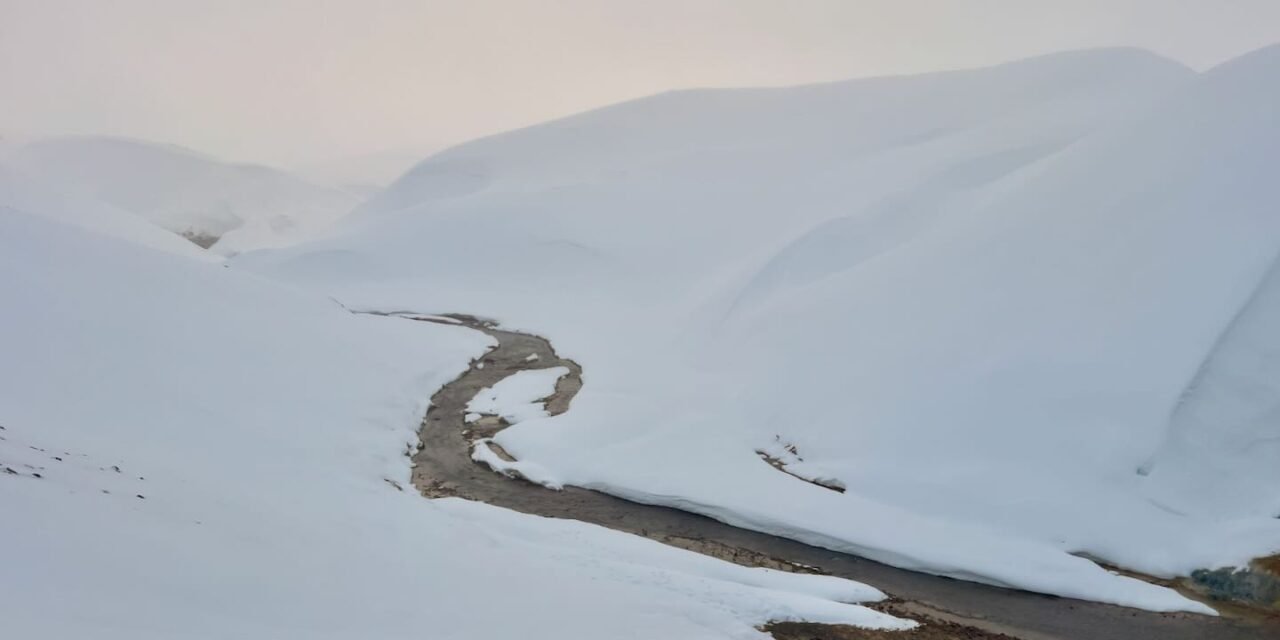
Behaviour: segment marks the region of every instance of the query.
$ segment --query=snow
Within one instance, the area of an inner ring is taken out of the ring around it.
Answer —
[[[544,467],[535,463],[516,461],[507,461],[497,454],[489,444],[493,442],[491,438],[483,438],[473,442],[471,458],[475,461],[484,464],[494,471],[512,477],[526,480],[553,490],[563,490],[563,483],[557,480],[551,472]]]
[[[1280,550],[1275,457],[1274,269],[1280,249],[1279,185],[1272,174],[1280,156],[1280,49],[1272,47],[1200,75],[1152,54],[1131,50],[1072,52],[983,69],[790,88],[672,92],[469,143],[430,157],[361,208],[341,235],[288,249],[241,256],[231,265],[373,308],[427,308],[480,314],[544,336],[583,366],[586,383],[567,414],[513,425],[493,439],[523,464],[538,465],[558,481],[699,512],[735,524],[941,575],[1156,610],[1207,610],[1172,591],[1111,573],[1078,554],[1163,577],[1232,564]],[[798,444],[810,472],[842,481],[843,495],[776,471],[755,452],[778,436]]]
[[[33,192],[0,213],[0,310],[6,320],[0,340],[0,447],[0,493],[3,533],[0,549],[0,612],[6,636],[30,638],[359,638],[596,637],[764,638],[754,627],[768,620],[795,618],[900,628],[910,624],[850,603],[879,599],[883,595],[858,583],[741,567],[583,523],[537,518],[460,500],[427,501],[408,488],[414,433],[432,393],[493,344],[489,337],[466,329],[349,312],[330,299],[137,241],[135,221],[122,216],[114,234],[42,210],[65,204]]]
[[[542,401],[554,394],[558,380],[569,373],[569,368],[561,366],[541,369],[522,370],[504,378],[490,387],[480,390],[467,406],[467,413],[498,416],[510,424],[514,424],[549,415]]]
[[[1280,513],[1280,463],[1280,347],[1275,328],[1280,325],[1280,263],[1275,263],[1251,298],[1221,336],[1174,411],[1164,443],[1143,468],[1157,504],[1175,512],[1207,511],[1221,518],[1264,518]]]
[[[6,162],[25,173],[67,191],[129,211],[171,232],[208,236],[217,240],[212,249],[223,256],[257,248],[286,245],[321,233],[357,205],[361,197],[336,189],[317,186],[285,172],[261,166],[226,163],[180,147],[109,137],[67,136],[30,141],[6,152]]]
[[[96,200],[73,193],[68,193],[23,172],[0,162],[0,211],[7,213],[19,211],[31,212],[78,227],[144,246],[196,259],[213,260],[207,254],[189,242],[163,230],[137,215]]]
[[[800,448],[788,440],[784,441],[781,436],[776,436],[772,441],[756,449],[756,453],[772,464],[781,465],[786,472],[799,478],[835,490],[842,491],[847,490],[847,485],[835,475],[839,471],[835,471],[807,462],[800,454]]]

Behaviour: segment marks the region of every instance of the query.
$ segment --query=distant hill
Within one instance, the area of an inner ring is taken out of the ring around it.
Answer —
[[[342,190],[318,186],[286,172],[258,165],[230,164],[182,147],[108,137],[62,137],[37,140],[16,146],[6,153],[8,164],[47,183],[91,197],[136,214],[195,243],[222,253],[292,243],[332,224],[358,203],[361,197]]]

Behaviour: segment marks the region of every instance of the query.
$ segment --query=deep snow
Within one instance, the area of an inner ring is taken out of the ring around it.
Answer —
[[[750,569],[581,523],[532,517],[459,500],[426,501],[409,488],[409,450],[429,396],[491,343],[484,335],[456,327],[350,313],[334,302],[160,246],[144,225],[112,208],[80,209],[29,184],[21,199],[6,197],[0,212],[0,363],[0,605],[6,638],[362,638],[593,637],[763,638],[754,626],[779,617],[902,628],[911,624],[849,603],[881,598],[873,588],[843,580]],[[70,211],[117,213],[115,233],[102,233],[106,218],[86,222]]]
[[[779,89],[674,92],[468,143],[429,158],[365,206],[341,236],[291,249],[242,255],[232,266],[317,288],[361,307],[479,313],[547,336],[590,377],[568,414],[509,427],[495,439],[524,463],[541,465],[562,482],[699,511],[723,520],[930,572],[1056,594],[1156,609],[1203,609],[1171,591],[1112,574],[1075,553],[1161,576],[1232,564],[1278,549],[1274,351],[1274,284],[1261,286],[1280,249],[1279,195],[1273,169],[1280,160],[1280,49],[1272,47],[1200,75],[1139,50],[1064,53],[986,69]],[[796,446],[812,469],[849,487],[842,495],[778,472],[754,453],[780,439]]]

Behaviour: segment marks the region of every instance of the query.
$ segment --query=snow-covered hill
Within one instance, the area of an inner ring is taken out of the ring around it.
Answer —
[[[585,385],[569,414],[510,427],[496,439],[508,452],[559,474],[556,480],[702,512],[717,518],[925,571],[1045,592],[1158,609],[1196,608],[1176,593],[1116,576],[1079,556],[1085,554],[1160,576],[1231,564],[1280,549],[1275,485],[1276,389],[1270,378],[1272,353],[1270,288],[1260,287],[1280,250],[1279,186],[1272,175],[1280,159],[1280,49],[1272,47],[1199,76],[1174,63],[1134,49],[1073,52],[983,69],[792,88],[673,92],[477,141],[434,155],[364,207],[343,236],[285,250],[243,255],[233,266],[312,286],[359,306],[477,313],[540,332],[583,365]],[[790,471],[843,484],[841,494],[777,471],[757,451],[795,450]]]
[[[135,214],[76,192],[64,190],[0,162],[0,212],[35,212],[39,215],[75,227],[144,246],[197,259],[209,260],[214,258],[191,243]]]
[[[279,170],[253,165],[231,164],[179,147],[108,137],[63,137],[35,140],[5,151],[2,162],[41,180],[124,209],[225,255],[251,249],[289,244],[308,237],[329,226],[352,209],[361,197],[341,190],[318,186]]]
[[[0,617],[5,637],[41,639],[412,638],[760,638],[754,626],[781,617],[901,628],[906,622],[848,603],[880,598],[874,589],[844,580],[750,569],[581,523],[532,517],[460,500],[425,501],[409,488],[409,449],[430,394],[488,346],[488,338],[467,330],[351,313],[324,297],[273,284],[166,246],[128,214],[44,191],[32,181],[0,182],[0,316],[0,523]]]

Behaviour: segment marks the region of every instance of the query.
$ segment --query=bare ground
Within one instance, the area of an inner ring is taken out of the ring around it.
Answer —
[[[837,625],[800,622],[773,622],[763,626],[761,630],[768,632],[777,640],[1041,640],[1037,637],[1009,635],[1003,631],[1013,631],[998,624],[981,621],[959,620],[949,614],[920,605],[891,599],[870,607],[898,617],[914,619],[922,624],[913,629],[905,631],[891,631],[867,629],[848,625]]]

